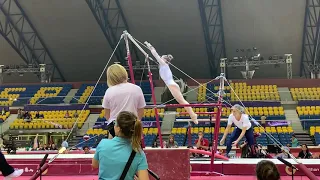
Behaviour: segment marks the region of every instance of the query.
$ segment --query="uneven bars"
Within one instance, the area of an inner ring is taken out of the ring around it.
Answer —
[[[135,84],[134,74],[133,69],[131,56],[129,47],[128,38],[128,33],[124,33],[124,39],[127,53],[127,57],[129,70],[130,74],[131,82],[133,84]]]
[[[188,119],[178,118],[177,117],[176,122],[187,122],[191,120],[192,119]],[[212,122],[216,122],[216,120],[212,120],[210,121],[210,119],[198,119],[199,122]],[[221,119],[220,122],[222,121],[227,122],[227,119]]]
[[[171,104],[155,105],[147,105],[146,108],[155,108],[155,107],[159,108],[174,107],[208,107],[221,106],[217,103],[208,103],[204,104]]]
[[[218,96],[218,100],[217,104],[218,106],[218,110],[216,116],[216,120],[214,130],[214,137],[212,141],[212,154],[216,153],[217,151],[217,147],[219,142],[218,141],[219,132],[220,128],[220,124],[222,108],[222,104],[224,91],[224,82],[225,78],[223,73],[221,73],[220,76],[216,77],[218,78],[220,82]],[[211,156],[210,171],[213,172],[214,168],[214,156]]]
[[[214,115],[218,113],[216,112],[194,112],[195,114],[204,115]],[[187,115],[190,113],[186,112],[181,112],[176,114],[180,115]]]
[[[147,63],[148,69],[149,82],[150,84],[152,94],[152,98],[154,106],[158,105],[157,104],[155,95],[153,82],[151,69],[150,68],[149,60],[149,56],[141,47],[127,31],[124,31],[124,33],[136,46],[144,55],[145,57],[145,62]],[[161,130],[160,121],[159,115],[157,107],[155,107],[156,124],[157,126],[159,136],[160,146],[162,149],[163,147],[163,143]]]
[[[135,80],[133,68],[131,56],[130,51],[128,39],[128,34],[130,34],[126,31],[125,30],[123,34],[126,48],[127,54],[128,65],[130,74],[131,82],[133,84],[135,84]],[[145,148],[145,145],[144,136],[142,136],[142,148]]]

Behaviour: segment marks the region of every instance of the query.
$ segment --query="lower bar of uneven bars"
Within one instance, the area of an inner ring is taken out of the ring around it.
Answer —
[[[195,114],[206,115],[213,115],[218,113],[215,112],[195,112]],[[181,112],[176,114],[183,115],[187,115],[190,113],[186,112]]]
[[[35,174],[28,180],[36,180],[40,175],[41,174],[49,168],[49,164],[47,163],[43,165],[40,169],[40,171],[36,171]]]
[[[181,119],[177,118],[176,121],[183,122],[187,122],[192,120],[190,119]],[[210,121],[210,119],[198,119],[198,122],[210,122]],[[227,119],[221,119],[220,122],[223,121],[227,121]],[[211,122],[215,122],[217,120],[212,120]]]
[[[214,103],[209,103],[205,104],[167,104],[163,106],[165,107],[210,107],[219,106],[222,104]]]

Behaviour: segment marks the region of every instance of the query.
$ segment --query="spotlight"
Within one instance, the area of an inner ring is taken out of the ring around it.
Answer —
[[[253,47],[253,50],[256,51],[258,49],[255,47]]]

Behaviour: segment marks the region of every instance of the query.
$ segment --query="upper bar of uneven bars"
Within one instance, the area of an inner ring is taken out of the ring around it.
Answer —
[[[130,34],[126,31],[124,31],[123,34],[125,34],[128,38],[129,40],[130,38],[131,42],[133,42],[136,46],[144,55],[144,56],[149,57],[148,54],[149,53],[146,53],[143,49],[134,39],[131,35],[132,34]]]

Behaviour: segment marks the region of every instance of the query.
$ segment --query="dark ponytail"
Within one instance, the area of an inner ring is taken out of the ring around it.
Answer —
[[[267,160],[263,160],[259,162],[256,167],[256,175],[258,180],[279,180],[280,178],[280,174],[276,166],[273,162]]]
[[[132,146],[133,150],[137,152],[141,149],[141,143],[142,129],[142,125],[141,121],[137,119],[134,124],[134,130],[133,134],[131,138]]]
[[[125,138],[127,138],[131,140],[133,150],[137,152],[139,152],[141,148],[141,144],[142,128],[142,124],[141,122],[134,113],[126,111],[121,111],[117,117],[117,126],[120,127],[121,132]]]

